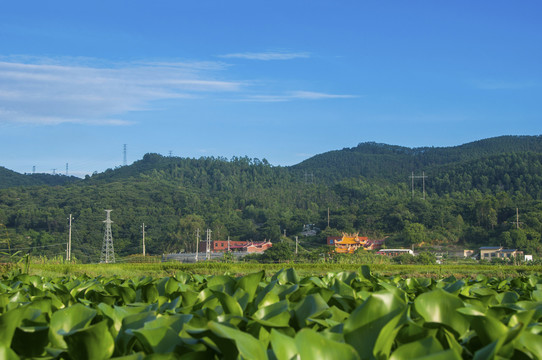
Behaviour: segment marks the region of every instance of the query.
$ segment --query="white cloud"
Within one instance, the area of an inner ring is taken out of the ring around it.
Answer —
[[[0,122],[20,122],[51,125],[65,123],[72,123],[106,125],[126,125],[131,123],[118,118],[127,112],[145,110],[152,101],[160,100],[198,97],[207,93],[240,91],[244,84],[240,82],[217,80],[212,72],[226,67],[222,64],[209,62],[177,63],[155,63],[93,64],[87,60],[78,65],[76,60],[65,61],[57,63],[50,59],[41,59],[37,62],[6,60],[0,59]]]
[[[266,102],[283,102],[297,100],[313,100],[336,99],[342,99],[355,98],[359,97],[355,95],[337,94],[333,94],[317,92],[305,91],[294,91],[281,95],[250,95],[243,99],[243,101]]]
[[[274,60],[289,60],[299,58],[308,58],[310,53],[302,52],[248,52],[243,53],[230,53],[232,54],[219,55],[219,57],[224,58],[234,58],[252,60],[261,60],[265,61]]]
[[[256,80],[246,81],[221,80],[228,77],[228,73],[220,74],[229,68],[228,64],[207,61],[177,62],[150,61],[122,63],[107,63],[103,61],[86,58],[58,58],[0,57],[0,124],[17,123],[56,125],[65,123],[121,126],[133,124],[122,117],[131,112],[150,110],[153,102],[161,100],[191,99],[205,97],[222,98],[235,101],[268,102],[280,102],[302,100],[348,99],[357,96],[309,91],[289,91],[274,89],[274,95],[266,95],[271,91],[268,87],[263,91],[261,86],[268,86]],[[307,57],[307,53],[266,53],[229,54],[228,57],[242,57],[265,60]],[[259,90],[254,89],[254,84],[258,84]],[[275,83],[270,86],[277,88]]]
[[[358,96],[352,95],[330,94],[317,92],[303,91],[296,91],[291,94],[292,99],[293,98],[302,99],[310,99],[314,100],[325,99],[329,99],[350,98],[354,98]]]

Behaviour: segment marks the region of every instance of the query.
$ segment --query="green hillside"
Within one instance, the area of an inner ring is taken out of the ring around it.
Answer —
[[[414,244],[452,245],[472,248],[484,245],[500,245],[520,248],[529,253],[542,253],[542,154],[539,137],[499,137],[450,148],[411,149],[387,145],[367,143],[354,148],[318,155],[294,167],[274,167],[266,161],[244,157],[190,159],[148,154],[131,165],[109,170],[63,186],[30,186],[14,181],[15,187],[0,190],[0,228],[0,244],[10,242],[12,248],[30,249],[34,255],[62,256],[67,234],[67,217],[73,213],[73,254],[84,262],[98,261],[103,237],[104,209],[112,209],[113,233],[116,254],[125,255],[141,252],[141,225],[146,224],[147,251],[152,254],[193,250],[195,246],[195,230],[212,229],[212,239],[279,240],[285,231],[288,237],[299,234],[304,224],[314,224],[325,231],[311,240],[314,245],[322,244],[326,235],[341,232],[359,232],[374,238],[385,238],[392,246],[410,246]],[[418,178],[411,182],[411,172],[420,175],[423,170],[426,176],[425,184]],[[516,210],[520,215],[520,227],[515,226]]]
[[[503,136],[477,141],[454,147],[431,147],[411,148],[382,144],[371,142],[359,144],[357,147],[327,152],[310,158],[292,167],[292,169],[302,172],[310,172],[317,178],[327,182],[345,178],[360,176],[368,178],[375,178],[388,179],[394,181],[402,181],[414,172],[429,171],[436,166],[463,163],[496,155],[525,153],[527,152],[542,153],[542,136]]]
[[[0,167],[0,189],[5,188],[20,186],[50,185],[62,185],[79,181],[79,179],[73,176],[55,175],[41,173],[35,174],[21,174],[1,166]]]

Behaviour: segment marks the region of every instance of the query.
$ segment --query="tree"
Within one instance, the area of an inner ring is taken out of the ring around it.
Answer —
[[[262,261],[267,262],[280,262],[292,260],[294,256],[294,253],[287,242],[281,242],[275,243],[272,247],[267,249],[262,255]]]
[[[403,233],[404,240],[408,243],[413,244],[418,244],[427,241],[427,234],[426,229],[424,225],[419,223],[407,223],[404,228]]]
[[[436,257],[433,253],[427,252],[420,252],[415,258],[415,262],[419,264],[427,265],[431,265],[436,263]]]

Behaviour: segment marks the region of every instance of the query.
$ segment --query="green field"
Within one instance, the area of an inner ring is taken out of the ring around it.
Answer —
[[[189,263],[167,262],[169,263],[129,264],[29,264],[29,274],[51,276],[75,275],[104,276],[117,276],[125,278],[136,276],[151,276],[156,277],[171,276],[178,271],[183,271],[195,274],[210,275],[218,275],[229,274],[238,276],[263,270],[270,276],[284,268],[294,268],[300,276],[323,275],[329,272],[348,271],[358,271],[362,264],[312,263],[297,264],[291,263],[271,264],[249,263],[227,263],[211,262]],[[384,264],[374,264],[370,267],[375,274],[387,276],[398,275],[409,277],[427,277],[440,278],[450,276],[461,278],[474,278],[478,275],[501,277],[513,277],[536,273],[542,273],[542,266],[522,265],[523,266],[501,265],[408,265]]]
[[[279,269],[279,265],[202,263],[204,264],[164,264],[79,265],[31,265],[29,269],[12,269],[2,274],[0,282],[0,359],[34,358],[47,359],[306,359],[501,359],[505,358],[538,359],[542,357],[542,277],[534,272],[541,269],[514,267],[412,267],[404,266],[341,268],[329,273],[324,265],[297,265],[293,268]],[[417,276],[406,276],[407,271],[414,271]],[[460,278],[447,274],[458,273]]]

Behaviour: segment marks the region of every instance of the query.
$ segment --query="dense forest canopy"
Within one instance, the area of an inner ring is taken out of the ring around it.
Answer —
[[[274,240],[299,234],[306,223],[325,230],[312,240],[323,243],[324,235],[340,232],[355,232],[375,238],[386,238],[387,243],[399,246],[431,244],[472,248],[485,245],[503,245],[536,254],[542,252],[542,136],[503,136],[449,148],[409,148],[364,142],[356,147],[318,155],[292,167],[273,166],[264,160],[235,157],[231,159],[207,157],[198,159],[182,158],[148,154],[131,165],[107,170],[82,179],[49,175],[48,182],[33,175],[21,175],[0,167],[0,248],[24,249],[37,255],[62,256],[67,236],[68,216],[73,213],[73,254],[84,262],[98,261],[103,238],[105,209],[112,209],[113,235],[116,254],[130,255],[141,251],[142,223],[146,228],[146,249],[151,254],[194,250],[196,229],[211,229],[213,239]]]

